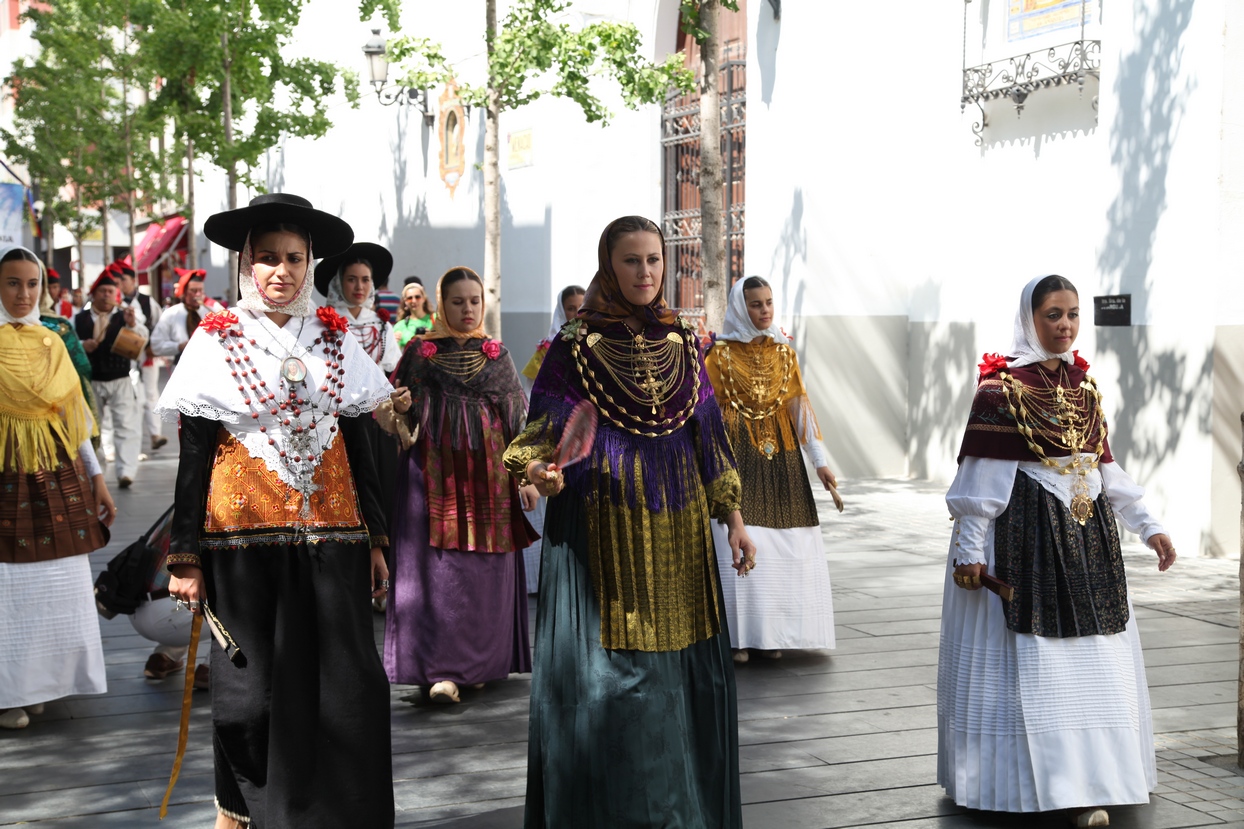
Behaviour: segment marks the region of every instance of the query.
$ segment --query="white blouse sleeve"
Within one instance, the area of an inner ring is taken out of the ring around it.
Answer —
[[[958,564],[986,563],[988,558],[984,547],[991,522],[1004,511],[1009,503],[1018,470],[1018,462],[969,456],[964,458],[946,497],[947,506],[955,522],[952,556]]]
[[[1146,542],[1155,534],[1165,534],[1165,530],[1148,511],[1143,502],[1144,489],[1140,486],[1115,462],[1099,464],[1103,488],[1116,515],[1120,518],[1126,529],[1138,535]]]
[[[814,469],[829,466],[828,455],[823,443],[818,437],[819,427],[809,401],[804,395],[795,398],[788,403],[788,411],[803,450]]]
[[[385,321],[383,328],[385,341],[383,357],[379,363],[381,370],[388,374],[396,368],[402,353],[397,341],[393,325]]]
[[[97,456],[93,448],[91,440],[88,438],[80,444],[79,454],[84,466],[88,480],[93,479],[94,476],[102,474],[102,470]]]

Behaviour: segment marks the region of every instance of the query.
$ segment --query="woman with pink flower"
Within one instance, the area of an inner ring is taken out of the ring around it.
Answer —
[[[394,374],[400,395],[393,405],[398,419],[386,426],[401,435],[417,435],[401,459],[392,532],[392,585],[387,612],[384,662],[391,683],[420,685],[433,702],[460,702],[460,686],[481,687],[486,682],[531,670],[525,578],[521,550],[538,537],[522,513],[537,500],[534,488],[519,489],[502,464],[502,453],[525,426],[526,402],[513,361],[501,342],[488,338],[483,330],[484,304],[483,283],[474,271],[460,266],[445,273],[438,286],[438,314],[433,329],[409,344]]]

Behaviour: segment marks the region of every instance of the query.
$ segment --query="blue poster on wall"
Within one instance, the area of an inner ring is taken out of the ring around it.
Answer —
[[[22,244],[24,215],[26,207],[25,198],[25,189],[21,184],[0,184],[0,245],[15,244]]]

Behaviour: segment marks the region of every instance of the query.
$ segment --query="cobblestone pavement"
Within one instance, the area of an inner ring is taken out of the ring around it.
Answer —
[[[949,527],[939,486],[896,480],[843,481],[847,511],[839,516],[825,497],[820,502],[834,592],[838,648],[831,652],[788,653],[780,660],[755,659],[737,670],[745,821],[748,829],[826,829],[830,827],[883,826],[907,829],[1065,825],[1065,815],[1014,816],[959,810],[936,785],[936,666],[942,578]],[[196,694],[187,757],[167,821],[156,817],[173,755],[180,694],[176,681],[147,682],[140,675],[151,645],[135,634],[125,616],[102,622],[109,682],[107,695],[57,701],[22,732],[0,732],[0,824],[27,823],[40,827],[210,827],[214,817],[207,694]],[[1169,574],[1157,574],[1152,554],[1133,541],[1125,554],[1135,610],[1141,629],[1157,735],[1160,785],[1149,805],[1110,809],[1113,827],[1244,826],[1244,775],[1234,766],[1238,623],[1238,563],[1229,561],[1181,560]],[[461,706],[427,707],[405,701],[413,689],[394,686],[391,697],[395,788],[399,826],[442,826],[460,829],[516,829],[522,825],[529,682],[525,675],[465,693]],[[121,511],[112,546],[91,556],[96,573],[168,505],[175,468],[170,446],[142,466],[135,488],[116,497]]]

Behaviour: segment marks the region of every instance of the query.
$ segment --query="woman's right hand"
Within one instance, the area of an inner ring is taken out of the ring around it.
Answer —
[[[956,566],[954,570],[954,581],[957,586],[963,589],[972,590],[979,590],[981,587],[981,575],[985,572],[986,568],[984,564],[976,563],[978,564],[965,564]]]
[[[170,595],[191,605],[191,612],[196,614],[201,612],[201,604],[205,597],[205,590],[202,569],[196,566],[187,564],[180,564],[173,566],[168,588]]]
[[[552,497],[561,492],[564,487],[564,478],[561,472],[555,464],[549,464],[538,460],[529,463],[526,470],[528,479],[542,497]]]

